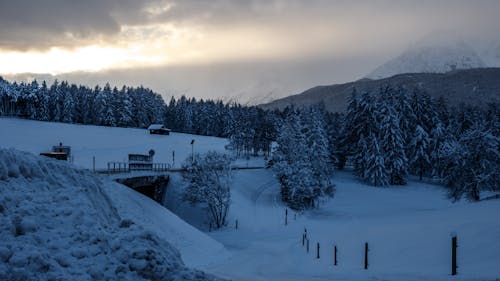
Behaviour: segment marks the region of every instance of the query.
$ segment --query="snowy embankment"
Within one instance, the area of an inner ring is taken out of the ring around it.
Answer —
[[[200,253],[224,257],[224,247],[188,225],[167,210],[157,205],[151,200],[104,177],[100,177],[88,172],[76,169],[70,164],[14,150],[0,149],[0,236],[2,241],[0,245],[0,280],[213,280],[217,279],[201,272],[189,269],[183,264],[180,252],[173,247],[179,247],[183,256],[187,257],[194,264],[201,264]]]

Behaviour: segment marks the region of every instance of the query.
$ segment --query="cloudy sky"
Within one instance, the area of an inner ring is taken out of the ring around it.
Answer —
[[[452,33],[481,48],[498,42],[500,1],[424,0],[419,1],[373,0],[360,1],[338,0],[275,0],[185,0],[181,1],[157,0],[37,0],[0,0],[0,75],[12,79],[23,79],[27,77],[57,78],[92,85],[109,81],[113,85],[145,85],[166,96],[185,94],[189,96],[218,98],[229,97],[242,101],[259,102],[263,100],[298,93],[315,85],[345,82],[361,78],[379,65],[396,56],[411,45],[430,34]]]

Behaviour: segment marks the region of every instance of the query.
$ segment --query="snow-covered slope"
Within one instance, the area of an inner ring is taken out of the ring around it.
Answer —
[[[454,70],[486,67],[486,65],[474,50],[464,42],[459,41],[448,43],[441,42],[437,43],[420,43],[406,50],[402,54],[378,67],[366,77],[372,79],[379,79],[389,77],[397,74],[408,73],[443,73]]]
[[[213,280],[217,279],[200,272],[186,268],[178,251],[173,246],[181,248],[182,255],[200,265],[200,253],[224,257],[224,248],[218,243],[193,228],[151,200],[103,177],[99,177],[89,172],[76,169],[68,163],[45,158],[16,150],[0,149],[0,280]]]

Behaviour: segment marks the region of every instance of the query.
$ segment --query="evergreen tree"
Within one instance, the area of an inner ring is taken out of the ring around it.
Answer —
[[[414,133],[413,138],[410,144],[410,164],[414,172],[418,174],[421,181],[425,172],[428,168],[430,164],[430,161],[428,153],[429,143],[429,136],[421,126],[417,125]]]
[[[382,117],[380,132],[380,144],[384,157],[384,164],[390,179],[390,184],[395,185],[404,185],[407,181],[406,176],[407,178],[408,161],[405,152],[404,145],[404,141],[400,127],[400,123],[398,119],[395,111],[391,106],[386,103],[382,103],[381,106],[380,113]]]
[[[366,166],[364,170],[363,177],[364,180],[371,185],[378,186],[386,186],[389,184],[390,176],[384,164],[384,156],[379,146],[377,139],[374,135],[370,135],[368,138],[370,145],[366,154],[364,162]]]

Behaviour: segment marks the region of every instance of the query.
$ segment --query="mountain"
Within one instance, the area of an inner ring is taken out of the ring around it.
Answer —
[[[487,67],[486,65],[477,53],[468,45],[462,41],[446,42],[437,42],[434,40],[430,43],[426,40],[406,50],[402,54],[378,67],[366,77],[372,79],[377,79],[386,78],[397,74],[406,73],[443,73],[460,69],[466,69]]]
[[[305,91],[299,94],[276,100],[260,106],[266,109],[280,109],[293,104],[298,106],[315,104],[323,101],[328,111],[337,112],[343,111],[346,107],[346,99],[352,92],[355,87],[359,93],[367,91],[377,93],[380,88],[385,86],[402,87],[411,90],[415,88],[419,88],[435,98],[442,96],[448,100],[451,104],[457,104],[462,103],[483,106],[490,102],[500,103],[500,68],[478,68],[474,69],[458,70],[445,73],[412,73],[396,75],[388,78],[373,80],[367,78],[348,83],[325,86],[318,86]]]

